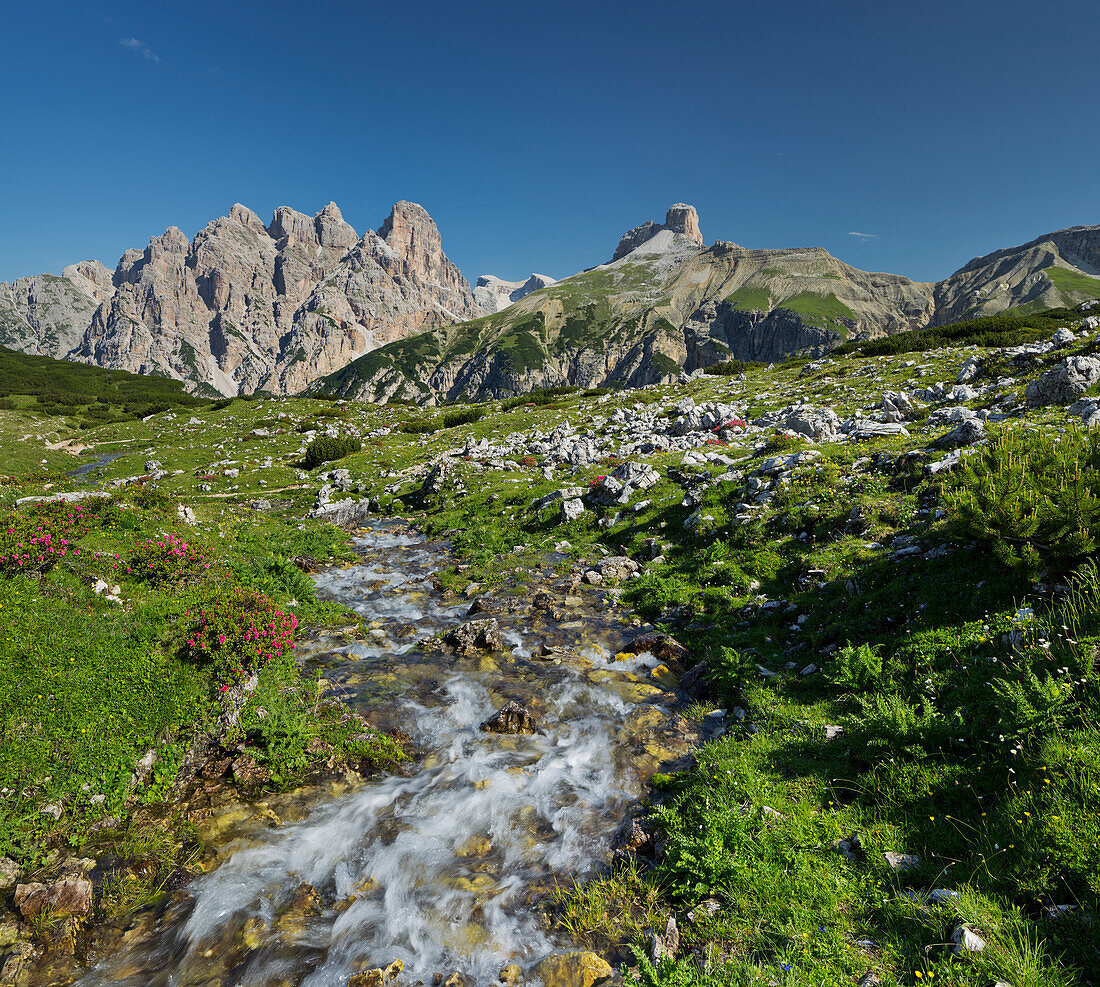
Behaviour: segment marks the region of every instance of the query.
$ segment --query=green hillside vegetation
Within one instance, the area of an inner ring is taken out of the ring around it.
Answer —
[[[831,292],[823,295],[809,292],[804,292],[778,302],[778,306],[802,315],[806,321],[821,324],[833,323],[842,320],[854,321],[855,314]]]
[[[1100,299],[1100,278],[1090,276],[1078,271],[1051,265],[1042,272],[1060,291],[1067,293],[1083,294],[1088,297]]]
[[[26,354],[0,347],[0,407],[8,409],[26,409],[45,414],[61,414],[73,418],[83,427],[143,417],[172,408],[195,408],[205,406],[209,402],[186,393],[181,382],[160,377],[132,374],[127,372]]]
[[[757,311],[766,312],[771,310],[772,306],[770,293],[765,289],[743,286],[726,297],[725,301],[733,308],[746,311]]]
[[[142,804],[162,803],[196,729],[219,713],[219,698],[253,670],[260,672],[261,684],[250,703],[268,710],[270,731],[261,725],[252,750],[274,777],[289,783],[299,780],[315,761],[305,750],[314,736],[343,746],[353,755],[398,756],[388,739],[352,740],[362,727],[338,724],[333,709],[316,716],[316,684],[300,676],[289,650],[267,657],[241,636],[252,621],[288,619],[329,622],[343,615],[342,608],[315,601],[312,582],[288,559],[303,554],[322,559],[347,557],[339,532],[313,524],[296,529],[266,520],[261,514],[208,514],[203,534],[177,518],[173,500],[141,487],[132,487],[113,497],[71,505],[0,506],[0,594],[5,631],[0,637],[0,787],[21,795],[0,803],[0,851],[34,867],[60,836],[82,842],[81,826],[90,819],[126,815],[135,760],[154,747],[160,759],[151,785],[140,794]],[[219,614],[229,640],[208,654],[188,645],[198,634],[197,614]],[[52,818],[33,808],[44,803],[78,804],[59,834]],[[177,852],[168,833],[157,839],[169,858],[153,862],[152,887],[163,877]],[[92,590],[96,579],[119,584],[125,607]],[[43,531],[54,535],[51,546],[42,545]],[[247,711],[241,729],[255,719]],[[103,798],[89,804],[89,791]],[[113,834],[125,844],[127,833]]]
[[[1076,316],[1075,311],[1065,308],[1037,310],[1026,315],[1012,309],[996,315],[979,317],[924,329],[908,331],[868,341],[848,341],[832,351],[836,355],[857,354],[866,357],[873,357],[915,352],[945,346],[965,346],[1004,347],[1021,345],[1049,337],[1055,328]]]
[[[253,654],[191,645],[195,608],[213,612],[230,628],[266,604],[319,624],[353,618],[316,600],[293,558],[349,559],[344,534],[304,517],[329,477],[331,451],[358,489],[345,495],[446,539],[457,554],[433,573],[448,603],[465,610],[471,583],[490,606],[524,600],[614,555],[629,555],[644,567],[638,579],[552,591],[579,603],[576,620],[647,621],[689,647],[695,657],[635,676],[698,731],[722,724],[688,761],[667,760],[639,807],[651,843],[576,884],[568,873],[530,904],[564,936],[616,957],[631,987],[833,987],[873,975],[882,986],[1074,987],[1100,981],[1100,529],[1100,439],[1059,406],[1028,408],[1026,384],[1067,357],[1092,354],[1100,334],[1086,331],[1072,346],[1014,363],[1006,384],[1000,347],[1080,325],[1082,313],[1066,311],[992,316],[837,348],[828,366],[809,372],[803,359],[770,366],[730,361],[724,374],[637,390],[554,388],[510,399],[432,409],[298,398],[234,401],[175,415],[96,426],[83,438],[126,453],[102,469],[104,481],[132,479],[154,457],[166,473],[144,485],[130,482],[83,513],[73,539],[83,551],[23,568],[0,561],[0,683],[0,785],[18,794],[0,804],[0,851],[35,865],[48,852],[101,855],[88,827],[113,814],[128,826],[146,809],[161,811],[186,741]],[[986,416],[987,438],[939,473],[947,424],[933,427],[924,403],[898,436],[822,443],[751,423],[797,402],[863,417],[884,393],[952,382],[968,357],[982,361],[971,412]],[[310,739],[341,735],[339,722],[312,719],[316,691],[283,659],[264,665],[262,691],[243,721],[277,787],[307,772]],[[622,452],[631,414],[654,411],[671,428],[685,399],[734,405],[728,425],[700,433],[692,452]],[[607,446],[580,466],[532,453],[466,454],[467,441],[550,434],[561,425]],[[658,482],[620,504],[583,496],[584,514],[566,523],[560,501],[538,509],[539,498],[574,486],[589,492],[624,459],[653,466]],[[71,512],[15,505],[16,498],[65,485],[58,471],[0,485],[7,543]],[[68,421],[34,411],[0,411],[0,426],[14,448],[28,431],[55,434]],[[163,755],[152,785],[136,795],[128,780],[135,756],[155,746]],[[680,928],[678,955],[651,963],[647,943],[674,916]],[[301,470],[304,436],[331,425],[342,440]],[[143,901],[167,902],[157,889],[184,844],[160,851]],[[753,500],[773,456],[799,452],[765,499]],[[962,925],[985,942],[982,952],[955,954],[949,936]],[[448,478],[432,497],[423,493],[429,465],[445,461]],[[148,546],[169,533],[193,547],[180,558]],[[91,589],[93,576],[121,585],[121,604]],[[365,752],[380,759],[393,751],[375,736]],[[39,811],[51,799],[65,804],[60,821]],[[137,836],[110,830],[122,856]],[[179,521],[178,502],[194,507],[195,524]],[[698,682],[682,677],[701,659]],[[107,797],[93,805],[83,785]]]

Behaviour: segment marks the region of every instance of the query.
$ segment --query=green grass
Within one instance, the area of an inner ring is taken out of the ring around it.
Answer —
[[[790,310],[802,316],[808,321],[819,323],[829,323],[841,320],[855,320],[854,313],[832,293],[822,294],[804,292],[783,300],[776,306]]]
[[[725,298],[726,303],[737,310],[767,312],[773,308],[770,295],[766,289],[754,288],[746,286],[736,290]]]
[[[312,581],[287,559],[300,554],[322,559],[347,557],[340,532],[315,525],[287,526],[265,515],[246,514],[218,527],[217,552],[202,550],[211,565],[166,571],[154,580],[131,561],[147,555],[148,539],[163,539],[166,529],[193,543],[195,531],[177,521],[169,499],[139,490],[126,496],[74,506],[20,508],[0,518],[0,625],[0,788],[15,794],[0,801],[0,851],[33,866],[50,847],[80,837],[87,822],[109,815],[126,817],[135,794],[144,802],[163,798],[195,729],[216,712],[222,683],[215,667],[190,661],[186,644],[199,611],[237,587],[253,587],[306,620],[328,622],[343,616],[342,608],[314,601]],[[285,784],[307,771],[311,759],[300,756],[311,737],[323,735],[339,751],[357,732],[314,715],[316,688],[283,659],[263,668],[258,694],[283,731],[256,746],[255,755]],[[53,529],[69,542],[64,555],[50,554],[40,563],[12,564],[13,546]],[[151,786],[134,790],[130,782],[136,760],[151,748],[161,759]],[[120,586],[120,603],[91,591],[96,578]],[[379,737],[378,757],[392,755],[392,743]],[[61,805],[60,821],[41,811],[47,805]]]
[[[639,391],[555,389],[503,401],[438,409],[293,399],[237,401],[188,413],[93,428],[92,441],[130,452],[103,470],[106,479],[131,476],[156,457],[170,473],[155,484],[164,496],[185,498],[199,510],[202,540],[217,547],[229,579],[256,587],[318,622],[327,615],[308,601],[308,580],[287,561],[294,553],[333,558],[345,550],[331,528],[296,528],[326,470],[299,471],[303,433],[332,422],[365,438],[362,449],[342,460],[365,497],[437,534],[445,531],[468,569],[440,572],[441,583],[459,593],[469,581],[519,590],[560,540],[571,543],[557,571],[612,551],[649,559],[652,538],[663,558],[622,588],[626,612],[664,627],[693,647],[710,668],[709,693],[684,712],[697,719],[716,707],[746,711],[688,770],[656,778],[646,808],[663,850],[576,887],[564,880],[552,911],[564,932],[598,948],[638,946],[675,914],[684,942],[678,960],[654,968],[640,961],[628,984],[850,984],[871,970],[887,985],[1071,985],[1097,979],[1097,932],[1075,915],[1097,912],[1100,889],[1100,686],[1092,657],[1100,643],[1100,583],[1071,555],[1078,590],[1052,600],[1036,592],[1032,573],[999,561],[981,530],[959,528],[952,499],[921,470],[934,433],[923,419],[908,423],[912,436],[840,446],[758,435],[711,447],[750,474],[768,454],[815,447],[823,457],[796,472],[749,521],[737,520],[741,483],[708,486],[693,529],[677,475],[722,475],[726,464],[690,465],[678,453],[641,456],[662,474],[641,510],[596,507],[566,526],[558,509],[530,510],[533,499],[564,486],[584,486],[616,467],[614,455],[582,468],[555,468],[531,454],[500,470],[457,459],[458,483],[422,509],[411,495],[421,486],[414,471],[448,448],[564,424],[598,436],[615,410],[649,406],[667,411],[683,397],[739,403],[748,420],[801,398],[851,416],[889,388],[909,390],[953,379],[965,357],[979,354],[1001,375],[982,342],[1051,334],[1064,313],[1003,317],[906,335],[895,350],[836,352],[826,368],[805,376],[803,363],[744,367],[750,380],[716,376]],[[48,615],[70,606],[55,622],[76,650],[43,662],[43,672],[64,674],[63,659],[97,648],[96,614],[116,630],[105,650],[136,681],[151,668],[171,671],[180,611],[204,592],[203,583],[182,586],[166,601],[154,585],[127,584],[122,610],[91,596],[75,571],[56,571],[19,591],[51,598],[43,619],[22,601],[20,639],[49,641]],[[261,683],[264,705],[283,696],[277,719],[266,725],[251,708],[243,722],[295,776],[307,737],[344,728],[307,719],[314,687],[277,661]],[[187,709],[136,707],[125,757],[209,700],[209,684],[181,663],[173,700]],[[14,410],[0,415],[0,449],[34,448],[22,434],[65,435],[65,420]],[[98,546],[125,545],[149,530],[181,530],[151,499],[133,531],[97,532]],[[1066,441],[1064,409],[1048,407],[1021,419],[1043,442]],[[962,919],[990,944],[982,955],[952,959],[943,943]],[[84,779],[103,774],[107,747],[64,782],[74,820]],[[55,746],[80,765],[79,719],[51,725]],[[31,798],[7,831],[17,852],[31,853]],[[952,550],[942,557],[896,556],[894,538]],[[893,850],[920,855],[920,870],[895,875],[881,854]],[[858,832],[867,858],[853,864],[836,851],[836,841]],[[1049,362],[1011,369],[1015,397]],[[687,921],[687,912],[708,896],[721,906],[712,919]],[[0,507],[51,475],[0,488]],[[90,679],[83,694],[100,719],[120,712],[103,706]],[[270,515],[238,507],[259,496],[277,502]],[[1047,905],[1077,905],[1069,919],[1047,920]],[[937,905],[922,900],[937,887],[958,893]],[[826,725],[844,727],[841,737],[827,740]],[[168,777],[173,740],[162,746]],[[21,723],[35,710],[20,699]]]
[[[1100,278],[1090,276],[1078,271],[1054,266],[1046,268],[1042,273],[1061,291],[1068,293],[1082,294],[1090,298],[1100,298]]]

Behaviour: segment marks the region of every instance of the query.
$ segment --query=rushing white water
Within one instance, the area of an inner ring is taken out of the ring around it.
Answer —
[[[635,706],[584,673],[593,665],[624,672],[623,664],[610,665],[599,642],[585,641],[594,662],[550,665],[531,662],[529,636],[522,625],[504,628],[513,652],[490,663],[464,662],[419,650],[416,642],[461,620],[467,605],[448,607],[424,583],[440,549],[380,530],[361,542],[364,564],[318,577],[319,590],[383,624],[371,641],[315,656],[333,682],[370,680],[373,674],[399,666],[434,671],[431,690],[414,692],[398,679],[388,700],[374,695],[365,706],[387,702],[426,756],[409,777],[392,776],[359,788],[318,807],[304,821],[262,832],[189,887],[190,909],[165,920],[154,936],[96,971],[84,982],[162,985],[206,984],[343,986],[355,972],[401,960],[406,984],[460,970],[478,983],[494,983],[504,963],[526,966],[563,946],[532,897],[590,871],[608,851],[610,836],[640,784],[621,725]],[[540,733],[514,737],[485,733],[477,727],[517,690],[539,709]],[[292,903],[304,883],[317,890],[320,907],[293,911]],[[416,629],[396,639],[393,627],[410,624]],[[641,668],[653,663],[643,658],[626,667]]]

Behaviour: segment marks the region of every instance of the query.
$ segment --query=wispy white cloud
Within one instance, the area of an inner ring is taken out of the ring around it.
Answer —
[[[878,234],[854,231],[850,231],[847,235],[860,239],[876,239]]]
[[[133,37],[125,37],[118,40],[119,44],[125,48],[132,50],[142,55],[145,59],[156,63],[160,63],[160,58],[145,42]]]

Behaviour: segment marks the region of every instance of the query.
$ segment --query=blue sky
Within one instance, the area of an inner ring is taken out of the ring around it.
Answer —
[[[7,3],[0,85],[7,116],[0,166],[0,281],[94,256],[113,268],[122,251],[175,224],[189,236],[240,200],[265,218],[281,203],[312,213],[333,198],[358,231],[379,226],[395,199],[419,200],[439,223],[446,251],[471,281],[482,272],[518,279],[533,270],[561,278],[609,257],[621,233],[682,200],[698,206],[704,238],[760,247],[819,245],[858,267],[938,280],[975,256],[1068,225],[1100,222],[1100,5],[1092,2],[846,2],[506,3],[198,2]]]

